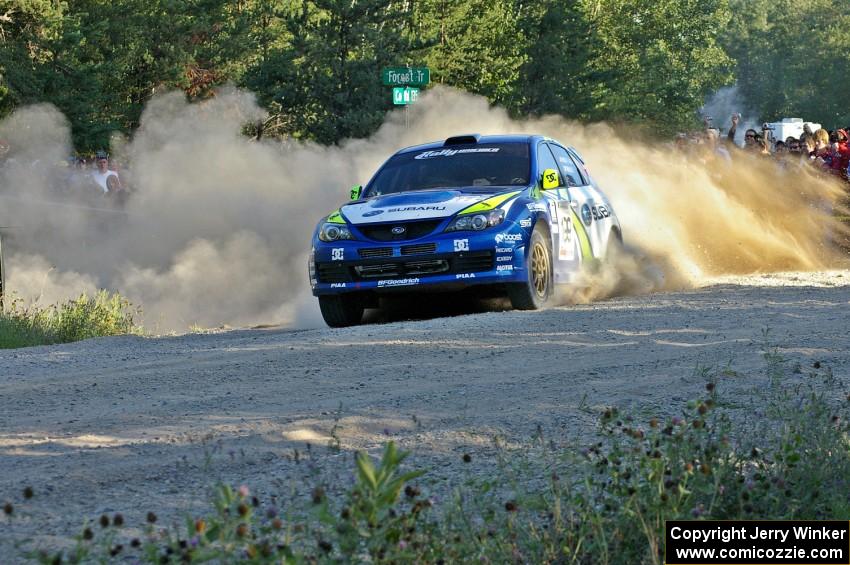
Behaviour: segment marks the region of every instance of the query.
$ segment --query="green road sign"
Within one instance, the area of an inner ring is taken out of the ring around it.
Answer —
[[[383,69],[382,74],[383,84],[389,86],[426,86],[430,81],[430,70],[426,67],[392,67]]]
[[[405,105],[413,103],[418,99],[419,92],[419,88],[401,87],[393,88],[393,103],[396,105]]]

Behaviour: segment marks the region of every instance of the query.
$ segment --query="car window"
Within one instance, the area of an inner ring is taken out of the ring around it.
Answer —
[[[591,180],[584,159],[580,156],[574,148],[568,148],[568,153],[577,167],[582,179],[582,185],[591,185]]]
[[[538,175],[540,175],[547,169],[552,169],[559,170],[558,164],[553,156],[546,143],[542,143],[538,145],[537,157],[538,165]],[[559,186],[565,186],[564,181],[561,174],[559,174]]]
[[[527,143],[481,143],[477,144],[466,144],[407,152],[394,155],[379,170],[364,191],[363,198],[408,191],[441,188],[479,188],[493,191],[484,187],[499,187],[528,186],[530,171],[529,147]]]
[[[550,143],[550,147],[557,161],[566,186],[577,186],[587,184],[583,182],[582,176],[578,168],[569,154],[564,148]]]

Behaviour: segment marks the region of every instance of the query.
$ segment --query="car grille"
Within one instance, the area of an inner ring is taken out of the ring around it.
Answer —
[[[396,258],[392,260],[373,259],[364,261],[340,262],[316,262],[316,272],[318,280],[323,283],[355,282],[362,280],[403,278],[414,276],[450,273],[470,273],[493,270],[494,256],[491,251],[478,251],[439,256],[431,258]]]
[[[370,224],[357,226],[357,229],[361,231],[367,238],[377,241],[399,241],[415,239],[431,234],[443,220],[438,218],[437,220],[392,223],[390,224]],[[392,229],[398,227],[404,227],[405,231],[400,234],[396,234],[392,233]]]
[[[424,244],[402,246],[400,250],[402,256],[408,255],[427,254],[436,253],[436,243],[428,243]]]
[[[392,255],[392,248],[387,247],[385,248],[364,248],[358,249],[359,256],[362,258],[389,257],[393,256]]]
[[[347,282],[351,281],[348,267],[343,264],[337,263],[316,263],[316,276],[319,281],[325,283],[334,283]]]

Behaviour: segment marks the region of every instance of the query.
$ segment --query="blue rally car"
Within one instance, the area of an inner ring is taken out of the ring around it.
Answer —
[[[438,142],[402,149],[385,162],[365,187],[357,186],[351,190],[351,201],[321,220],[314,232],[309,267],[312,292],[318,297],[323,318],[330,327],[341,327],[360,323],[365,308],[375,306],[381,294],[396,292],[452,291],[475,285],[490,285],[507,294],[516,309],[539,309],[551,299],[554,285],[574,283],[583,264],[604,259],[611,249],[622,242],[622,232],[612,206],[594,182],[577,151],[544,136],[514,135],[485,136],[461,135]]]

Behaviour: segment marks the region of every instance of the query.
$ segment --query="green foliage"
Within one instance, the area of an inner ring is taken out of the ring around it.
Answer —
[[[843,127],[850,124],[850,113],[845,102],[847,89],[850,85],[850,38],[846,33],[850,20],[850,4],[842,0],[814,0],[807,2],[795,2],[791,0],[731,0],[734,17],[724,39],[725,50],[737,61],[737,77],[740,91],[750,106],[758,110],[763,120],[771,121],[787,117],[800,117],[821,123],[828,128]]]
[[[22,104],[47,101],[58,106],[71,121],[76,147],[85,150],[107,145],[111,131],[133,132],[145,103],[158,92],[178,88],[194,99],[213,95],[215,88],[229,82],[252,89],[270,114],[262,133],[331,142],[372,134],[392,107],[389,89],[379,82],[383,66],[429,65],[433,81],[483,95],[517,115],[555,113],[586,121],[608,120],[638,123],[663,134],[697,125],[696,112],[709,92],[736,80],[747,103],[768,120],[797,114],[832,127],[850,122],[843,100],[850,82],[849,4],[842,0],[571,0],[494,0],[396,2],[392,0],[84,0],[69,2],[46,0],[0,0],[0,117]]]
[[[101,291],[93,297],[82,295],[76,299],[45,308],[33,306],[25,307],[18,301],[14,301],[8,309],[0,315],[0,348],[11,348],[72,342],[95,337],[133,333],[139,333],[140,329],[134,323],[134,317],[137,312],[126,299],[117,294]]]
[[[774,347],[765,348],[767,386],[755,388],[749,405],[741,407],[742,396],[726,398],[718,390],[725,380],[742,376],[730,370],[696,372],[706,380],[706,392],[684,406],[679,417],[640,419],[610,408],[601,415],[599,435],[583,450],[538,431],[524,447],[500,450],[498,467],[454,485],[454,496],[434,512],[434,500],[421,493],[416,481],[424,472],[402,470],[407,455],[388,442],[378,465],[365,452],[356,456],[356,482],[347,493],[332,498],[320,484],[307,499],[290,499],[282,515],[283,496],[264,502],[243,488],[217,487],[211,514],[197,518],[187,517],[184,527],[155,528],[156,514],[149,513],[144,537],[128,539],[120,533],[124,518],[101,516],[101,529],[85,527],[65,559],[75,563],[101,563],[119,555],[149,563],[207,562],[272,563],[404,562],[659,563],[663,560],[664,519],[840,519],[850,512],[848,493],[850,470],[848,403],[830,369],[817,363],[806,373],[798,366],[792,370]],[[58,556],[37,551],[29,555],[47,564]],[[13,520],[19,511],[7,502],[7,517]],[[477,463],[466,454],[462,466]]]

